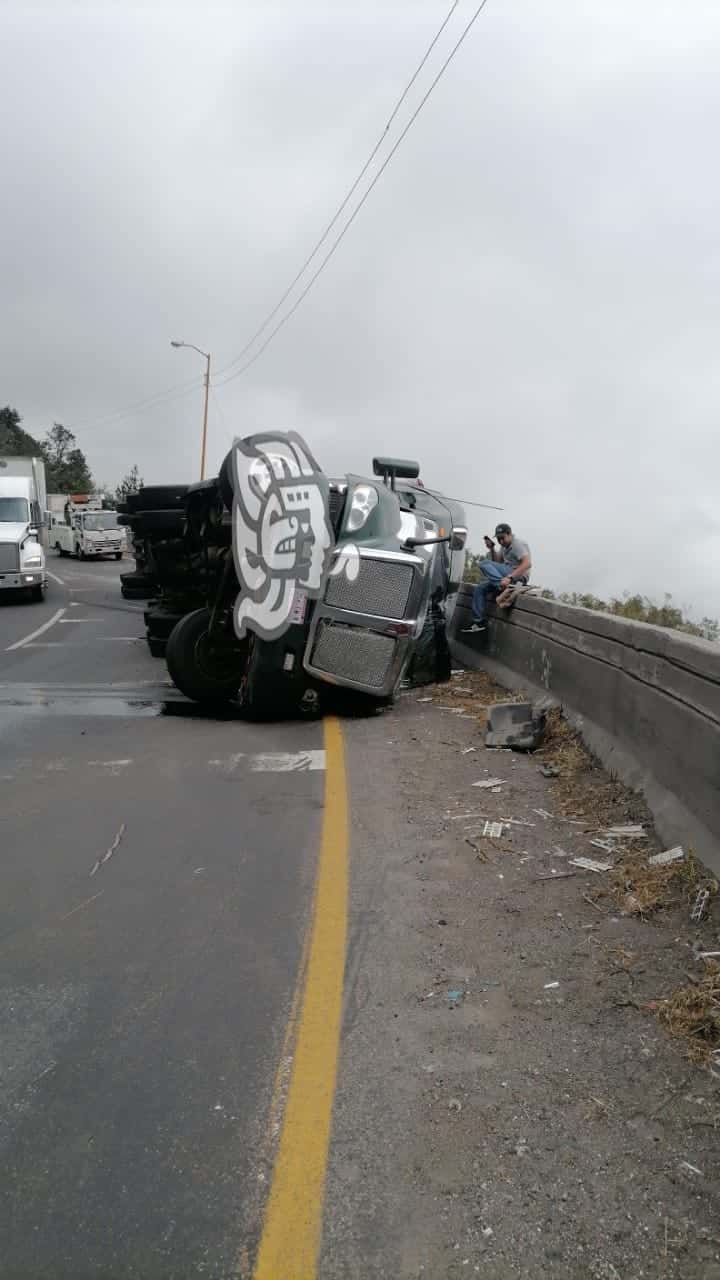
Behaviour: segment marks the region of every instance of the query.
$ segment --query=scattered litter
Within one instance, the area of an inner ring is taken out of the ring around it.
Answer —
[[[691,913],[691,922],[698,922],[702,920],[707,910],[710,898],[710,891],[706,888],[702,888],[697,893]]]
[[[603,873],[611,870],[614,864],[607,862],[601,862],[590,858],[582,857],[577,857],[570,860],[570,865],[576,866],[582,869],[598,873]]]
[[[489,1226],[482,1228],[482,1233],[484,1237],[489,1238],[494,1234],[493,1229]]]
[[[450,821],[461,820],[471,818],[485,819],[487,815],[477,812],[471,812],[448,816]]]
[[[536,877],[537,880],[548,880],[564,878],[573,878],[577,873],[568,871],[558,872],[553,870],[548,874],[542,874]]]
[[[553,818],[553,814],[546,810],[542,808],[534,808],[532,811],[539,816],[546,820]]]
[[[567,858],[570,856],[568,852],[561,847],[556,845],[554,845],[551,852],[553,856],[560,858]]]
[[[495,839],[501,838],[503,835],[503,823],[496,821],[486,821],[484,825],[483,836]]]
[[[200,866],[193,871],[193,875],[196,876],[201,874],[205,872],[206,868],[204,866]]]
[[[655,866],[661,866],[683,859],[685,855],[684,850],[682,846],[676,846],[667,850],[658,853],[652,856],[648,860],[648,865]]]
[[[456,693],[469,695],[472,694],[473,690],[467,687],[455,686],[453,688],[453,692]]]
[[[429,703],[433,702],[433,697],[422,697],[415,700],[419,703]]]
[[[482,852],[479,846],[469,837],[465,837],[465,842],[472,848],[476,855],[486,861],[486,856]]]
[[[462,755],[472,753],[477,751],[477,748],[472,746],[463,749],[461,753]]]
[[[527,820],[522,820],[511,818],[507,819],[503,818],[500,820],[506,825],[516,825],[530,827],[534,828],[536,824]]]
[[[608,828],[603,834],[609,838],[647,838],[647,834],[643,826],[639,824],[626,824]]]
[[[444,918],[440,918],[439,920],[438,918],[437,924],[441,926],[446,926],[448,921]]]
[[[709,959],[720,958],[720,951],[701,951],[696,954],[696,959]]]
[[[91,877],[95,875],[98,870],[112,857],[119,845],[126,829],[126,824],[122,823],[112,843],[105,853],[102,858],[98,859],[89,873]]]
[[[457,1099],[454,1098],[449,1100],[448,1105],[448,1111],[459,1112],[462,1110],[462,1106],[461,1102]]]
[[[615,847],[611,841],[596,838],[589,841],[592,846],[600,849],[607,853],[613,854],[616,852]]]
[[[451,676],[460,676],[466,674],[465,669],[452,669]]]
[[[553,981],[548,983],[544,984],[544,990],[559,988],[561,982],[557,981]]]
[[[633,894],[626,894],[623,899],[621,913],[623,916],[634,915],[642,915],[645,909],[639,898]]]
[[[684,1161],[680,1161],[680,1167],[694,1174],[702,1177],[704,1175],[702,1171],[688,1162],[683,1160]]]
[[[545,765],[540,768],[541,775],[547,778],[556,778],[560,776],[560,770],[557,766],[551,765]]]
[[[450,1001],[455,1002],[459,1001],[465,994],[463,990],[459,989],[453,989],[447,991],[447,997]]]
[[[504,785],[505,780],[497,778],[490,778],[485,780],[475,782],[471,785],[476,788],[489,789],[495,788]]]

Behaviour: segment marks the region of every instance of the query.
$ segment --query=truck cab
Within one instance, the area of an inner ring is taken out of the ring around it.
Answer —
[[[0,458],[0,590],[22,590],[28,599],[39,602],[43,599],[47,588],[47,575],[44,549],[42,545],[44,500],[44,469],[41,460],[19,457]]]
[[[116,511],[102,509],[102,499],[83,495],[73,495],[66,500],[62,512],[54,511],[51,517],[50,540],[59,555],[68,555],[83,559],[101,556],[112,556],[117,560],[121,559],[124,547],[124,530],[118,526],[118,515]]]

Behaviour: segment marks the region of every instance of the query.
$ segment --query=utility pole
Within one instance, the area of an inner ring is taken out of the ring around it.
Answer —
[[[205,392],[202,436],[201,459],[200,478],[202,482],[205,478],[206,449],[207,435],[208,412],[210,383],[210,377],[211,355],[207,352],[206,359]]]
[[[210,382],[211,354],[202,350],[193,344],[182,341],[171,340],[171,346],[175,348],[188,347],[199,353],[206,360],[206,372],[204,380],[205,389],[203,419],[201,452],[200,481],[204,480],[205,476],[207,432],[209,400]]]

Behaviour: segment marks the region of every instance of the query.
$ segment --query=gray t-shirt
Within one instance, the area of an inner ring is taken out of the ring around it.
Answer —
[[[530,558],[530,550],[528,544],[515,536],[513,536],[511,543],[503,548],[501,548],[503,562],[508,565],[511,571],[515,569],[520,562],[526,557]],[[528,582],[530,574],[528,570],[519,581]]]

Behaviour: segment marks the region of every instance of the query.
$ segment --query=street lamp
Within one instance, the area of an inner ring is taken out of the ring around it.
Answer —
[[[203,351],[193,344],[180,341],[171,340],[171,346],[175,348],[189,347],[199,353],[206,361],[206,370],[204,382],[205,388],[201,456],[201,472],[200,476],[201,482],[205,477],[205,467],[209,395],[211,355]]]

